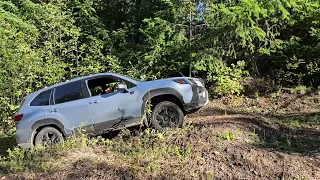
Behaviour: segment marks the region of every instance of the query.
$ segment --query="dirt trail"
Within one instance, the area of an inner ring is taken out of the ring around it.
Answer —
[[[203,131],[203,128],[208,129],[204,131],[227,132],[233,132],[235,137],[234,142],[229,142],[216,140],[211,142],[213,145],[209,151],[203,151],[207,163],[212,165],[216,174],[216,179],[279,179],[277,178],[286,179],[302,178],[315,179],[320,179],[320,157],[318,153],[314,153],[308,154],[292,152],[287,152],[282,149],[278,149],[274,147],[267,147],[270,145],[261,144],[252,140],[254,138],[253,130],[261,128],[256,123],[252,123],[240,116],[217,118],[208,119],[201,123],[197,122],[192,124],[200,127],[198,131]],[[202,135],[201,139],[210,139],[210,136]]]
[[[231,108],[219,108],[215,105],[211,104],[211,106],[205,108],[199,112],[190,116],[188,120],[190,124],[198,128],[200,138],[206,140],[211,139],[212,132],[216,132],[224,134],[230,132],[234,135],[234,140],[230,141],[222,141],[218,139],[211,140],[212,145],[210,151],[204,151],[207,163],[212,164],[216,173],[216,179],[301,179],[305,178],[310,179],[320,179],[320,132],[319,130],[320,124],[314,124],[311,126],[295,128],[288,127],[284,123],[285,117],[295,117],[295,114],[307,114],[305,113],[294,113],[278,115],[273,115],[257,113],[251,113],[240,111],[232,111]],[[312,113],[311,115],[320,114],[318,113]],[[199,141],[199,139],[194,139],[194,141]]]

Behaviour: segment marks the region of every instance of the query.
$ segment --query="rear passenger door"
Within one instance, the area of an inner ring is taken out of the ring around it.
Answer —
[[[94,133],[94,129],[93,129],[91,116],[89,111],[88,102],[84,93],[82,86],[83,81],[79,80],[79,81],[72,82],[57,87],[53,89],[53,105],[49,106],[47,116],[48,114],[48,119],[52,118],[60,121],[64,126],[66,132],[71,132],[75,128],[81,127],[89,133]]]

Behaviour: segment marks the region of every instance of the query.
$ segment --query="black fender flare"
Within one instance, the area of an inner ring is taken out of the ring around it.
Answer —
[[[67,135],[67,134],[62,123],[61,122],[57,120],[52,118],[47,118],[49,119],[42,119],[37,121],[32,125],[30,133],[30,137],[29,141],[33,146],[33,141],[35,136],[37,132],[37,129],[44,126],[48,126],[53,125],[58,127],[60,129],[58,129],[63,135],[65,138]]]
[[[145,117],[147,116],[145,111],[147,104],[148,100],[152,99],[154,97],[161,95],[172,95],[176,97],[180,102],[182,106],[184,104],[183,97],[178,91],[172,88],[157,88],[159,89],[154,89],[147,92],[142,98],[143,101],[141,109],[141,114],[144,122],[148,127],[148,123],[146,118]]]

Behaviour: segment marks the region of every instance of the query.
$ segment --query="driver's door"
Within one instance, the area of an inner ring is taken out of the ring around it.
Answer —
[[[105,130],[122,128],[125,125],[139,122],[140,118],[141,110],[141,106],[142,102],[139,104],[139,96],[138,98],[139,93],[135,85],[129,84],[129,92],[113,92],[106,94],[95,94],[91,92],[91,91],[96,84],[96,87],[99,83],[103,83],[102,79],[106,79],[106,83],[113,83],[115,82],[109,79],[113,79],[113,77],[107,76],[102,77],[97,77],[101,79],[97,80],[92,79],[87,81],[88,88],[90,96],[89,103],[89,109],[91,113],[93,123],[97,134],[102,134]],[[95,81],[95,83],[89,83]],[[96,82],[101,81],[98,83]]]

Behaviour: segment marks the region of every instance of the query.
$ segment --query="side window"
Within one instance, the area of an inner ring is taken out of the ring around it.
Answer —
[[[109,94],[117,91],[116,88],[115,88],[118,83],[123,83],[127,84],[128,88],[131,88],[135,86],[134,84],[130,83],[119,78],[110,76],[105,76],[107,77],[101,77],[93,79],[88,80],[88,86],[90,93],[91,91],[91,96],[95,96],[105,94]]]
[[[95,96],[99,95],[106,94],[113,92],[114,88],[114,83],[116,82],[112,79],[108,77],[99,77],[101,78],[97,78],[88,80],[88,86],[90,93],[91,91],[91,96]]]
[[[60,86],[55,89],[55,93],[54,97],[55,101],[55,104],[58,104],[72,101],[76,100],[81,99],[84,97],[81,85],[81,81],[77,81],[77,82],[70,83]]]
[[[45,91],[41,93],[33,99],[33,100],[30,104],[30,106],[45,106],[50,104],[50,100],[51,90],[52,89]]]

